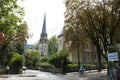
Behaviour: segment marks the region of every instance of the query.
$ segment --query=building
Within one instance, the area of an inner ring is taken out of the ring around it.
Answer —
[[[97,54],[96,47],[90,43],[88,43],[84,44],[81,48],[80,46],[80,52],[79,50],[80,56],[79,54],[80,60],[80,64],[91,64],[96,65],[98,62],[97,63],[98,59]],[[63,28],[61,32],[58,36],[58,51],[65,49],[68,49],[69,45],[70,47],[70,42],[67,42],[66,44],[64,35],[64,31]],[[75,50],[73,51],[71,51],[69,56],[69,60],[75,63],[78,63],[78,54],[76,53],[79,53]],[[104,62],[104,59],[102,59],[102,62]]]
[[[64,31],[63,28],[61,32],[58,36],[58,51],[60,51],[64,49],[65,47],[66,49],[65,39],[64,35]]]
[[[48,40],[46,30],[46,13],[44,16],[43,26],[42,27],[42,31],[40,37],[39,44],[39,48],[41,55],[41,56],[45,56],[49,55],[48,52]]]

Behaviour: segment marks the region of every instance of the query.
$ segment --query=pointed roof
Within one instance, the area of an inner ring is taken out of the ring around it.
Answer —
[[[42,34],[47,34],[46,31],[46,14],[45,12],[44,19],[42,30]]]

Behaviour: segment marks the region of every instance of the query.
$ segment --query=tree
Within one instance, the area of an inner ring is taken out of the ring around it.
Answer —
[[[80,66],[80,55],[81,57],[80,52],[81,48],[82,50],[83,44],[87,44],[89,42],[87,38],[88,37],[84,31],[82,30],[81,25],[79,21],[79,18],[78,20],[76,16],[77,12],[76,14],[74,10],[76,6],[76,3],[78,6],[77,0],[76,1],[72,0],[68,1],[70,0],[67,1],[67,0],[66,1],[65,5],[66,4],[67,11],[66,9],[65,16],[65,22],[64,31],[65,41],[71,44],[70,45],[69,47],[68,45],[68,52],[71,52],[69,53],[74,52],[74,54],[77,50],[78,62],[78,69]],[[72,1],[73,1],[75,5],[71,5]]]
[[[23,57],[23,55],[21,55],[18,53],[14,52],[11,60],[10,61],[9,65],[10,67],[10,73],[12,73],[17,74],[15,73],[19,74],[22,67]]]
[[[0,9],[0,13],[3,13],[1,14],[0,15],[0,20],[1,18],[0,23],[0,32],[3,32],[5,36],[4,37],[3,43],[0,45],[0,58],[1,56],[0,61],[0,65],[5,65],[6,59],[7,59],[6,56],[8,52],[7,50],[9,46],[13,45],[14,47],[20,40],[22,43],[25,42],[26,38],[28,38],[29,35],[27,31],[27,26],[25,22],[23,22],[24,10],[24,9],[17,4],[17,0],[1,0],[0,3],[1,8]],[[22,34],[23,35],[18,35],[18,34]],[[2,61],[3,60],[5,61]]]
[[[25,64],[27,68],[34,69],[38,69],[39,68],[40,58],[40,54],[38,50],[30,49],[29,48],[26,52],[25,57]]]
[[[50,54],[55,54],[57,51],[58,45],[58,41],[56,37],[57,36],[53,36],[49,39],[48,44],[48,49]]]
[[[67,64],[69,63],[68,57],[67,59],[68,55],[67,52],[64,50],[62,50],[56,54],[52,54],[49,60],[49,62],[57,68],[62,68],[64,72],[67,68]]]
[[[120,14],[120,5],[114,5],[114,0],[112,1],[105,0],[93,2],[87,1],[71,0],[66,0],[65,4],[67,9],[65,13],[66,14],[65,17],[66,17],[65,24],[66,24],[65,27],[67,27],[66,30],[70,27],[74,27],[74,25],[79,26],[78,28],[85,33],[96,47],[98,56],[98,62],[99,72],[101,69],[101,55],[107,60],[107,54],[108,38],[109,40],[109,44],[114,44],[120,41],[120,39],[117,37],[117,40],[115,36],[120,36],[120,35],[117,34],[120,34]],[[102,53],[105,52],[105,54]],[[117,4],[116,2],[115,4]]]

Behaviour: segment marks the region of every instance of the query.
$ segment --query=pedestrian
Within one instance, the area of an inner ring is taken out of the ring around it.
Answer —
[[[7,74],[9,74],[9,66],[7,66]]]
[[[80,66],[79,72],[81,75],[84,74],[85,68],[84,66]]]
[[[109,69],[109,76],[111,80],[113,79],[113,70],[111,69]]]
[[[116,66],[116,74],[117,76],[116,75],[117,78],[115,79],[120,80],[120,64]]]

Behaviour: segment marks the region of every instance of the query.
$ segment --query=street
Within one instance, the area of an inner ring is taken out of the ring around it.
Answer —
[[[45,72],[34,70],[26,70],[24,74],[24,71],[23,74],[13,75],[0,75],[4,77],[2,78],[0,78],[0,80],[108,80],[106,74],[106,70],[102,70],[101,72],[95,71],[97,70],[91,71],[86,71],[84,75],[79,75],[79,73],[77,72],[73,72],[64,74],[60,74],[56,73],[57,74],[53,73]]]

